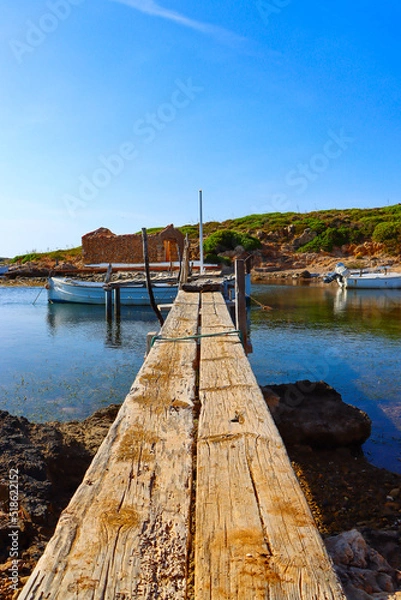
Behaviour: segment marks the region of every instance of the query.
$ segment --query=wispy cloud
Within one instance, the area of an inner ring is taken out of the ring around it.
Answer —
[[[214,36],[219,42],[230,44],[243,42],[245,38],[223,28],[207,23],[202,22],[195,20],[175,11],[164,8],[152,0],[112,0],[112,1],[129,6],[143,13],[153,16],[169,20],[185,27],[193,29],[207,35]]]

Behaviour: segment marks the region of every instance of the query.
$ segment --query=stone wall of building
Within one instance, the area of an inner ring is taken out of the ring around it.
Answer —
[[[82,236],[82,251],[85,264],[112,263],[143,263],[144,259],[143,254],[143,242],[141,234],[131,234],[117,235],[105,228],[100,228]],[[171,225],[170,225],[161,232],[157,234],[148,234],[148,253],[150,262],[158,262],[175,261],[179,260],[179,256],[182,252],[184,241],[183,235]]]

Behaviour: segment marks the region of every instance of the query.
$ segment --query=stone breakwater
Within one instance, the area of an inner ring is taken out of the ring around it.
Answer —
[[[323,382],[299,382],[292,384],[262,389],[285,442],[291,460],[320,531],[327,540],[327,546],[346,589],[348,598],[393,598],[400,585],[401,553],[401,476],[369,465],[359,447],[370,431],[370,422],[366,415],[354,407],[344,404],[336,391]],[[81,422],[35,424],[0,410],[0,598],[6,600],[17,597],[17,588],[22,587],[53,533],[60,514],[81,482],[85,472],[118,412],[119,405],[111,405]],[[17,533],[18,548],[10,542],[10,494],[12,490],[17,512],[14,516],[13,528]],[[10,471],[18,472],[18,494],[10,485]],[[323,443],[322,429],[329,430],[328,445]],[[17,552],[17,558],[9,556],[12,550]]]

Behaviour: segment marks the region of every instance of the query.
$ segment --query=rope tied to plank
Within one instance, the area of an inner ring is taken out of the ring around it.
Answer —
[[[270,311],[274,309],[271,306],[267,305],[265,305],[260,302],[255,298],[253,296],[249,295],[249,298],[258,305],[262,308],[262,310]]]
[[[212,337],[224,336],[229,335],[238,335],[242,343],[242,335],[240,330],[227,330],[229,331],[224,331],[206,334],[196,334],[187,336],[175,337],[164,337],[161,335],[156,335],[151,338],[150,348],[152,348],[156,341],[167,342],[175,342],[193,340],[198,340],[203,338]]]

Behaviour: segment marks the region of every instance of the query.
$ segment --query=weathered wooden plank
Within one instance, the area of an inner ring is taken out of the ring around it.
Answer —
[[[280,437],[268,410],[239,340],[237,336],[202,337],[201,346],[200,377],[199,393],[201,404],[197,451],[195,568],[195,600],[245,599],[294,600],[343,599],[344,596],[293,470]],[[202,334],[232,330],[233,325],[220,293],[202,294]]]
[[[178,342],[157,342],[152,348],[108,434],[69,505],[62,514],[54,535],[20,596],[20,600],[58,599],[62,600],[77,599],[81,600],[186,599],[191,486],[192,482],[193,404],[195,396],[196,340],[186,340]],[[199,295],[180,292],[162,330],[163,336],[187,336],[197,333]]]

